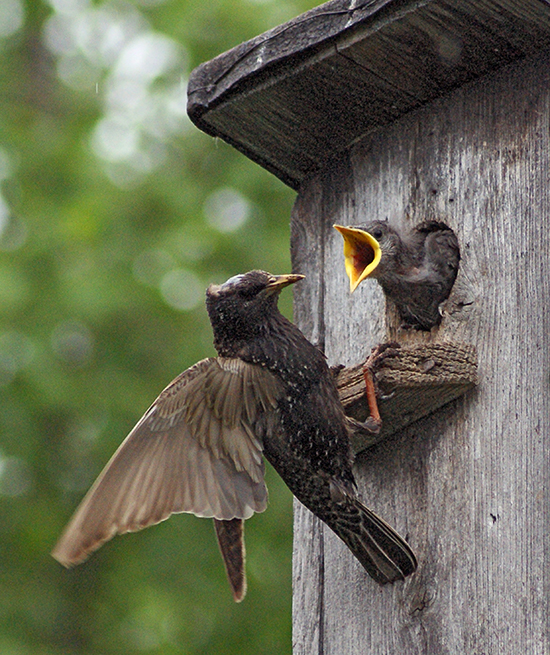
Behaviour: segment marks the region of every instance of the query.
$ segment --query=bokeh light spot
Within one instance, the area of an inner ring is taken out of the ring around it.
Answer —
[[[24,20],[24,9],[21,0],[2,0],[0,3],[0,38],[4,38],[10,36],[18,31],[23,26]]]
[[[29,492],[32,486],[32,477],[30,469],[27,463],[24,459],[16,457],[6,457],[0,454],[0,495],[14,497],[23,495]]]
[[[174,269],[164,275],[160,284],[160,289],[165,302],[172,307],[181,311],[188,311],[194,309],[203,301],[204,295],[204,290],[203,285],[197,276],[191,271],[184,269]]]
[[[236,231],[245,224],[249,217],[251,212],[251,206],[248,200],[240,193],[237,190],[230,187],[223,187],[210,194],[207,198],[204,207],[204,214],[209,225],[223,233],[230,233]]]
[[[79,321],[69,320],[61,323],[53,330],[51,337],[51,342],[52,348],[55,353],[61,360],[70,365],[76,367],[81,367],[87,364],[90,360],[93,353],[94,341],[90,330],[85,324]]]
[[[32,340],[24,334],[17,331],[13,330],[4,332],[0,334],[0,384],[4,384],[9,383],[18,372],[28,366],[35,354],[36,349]]]

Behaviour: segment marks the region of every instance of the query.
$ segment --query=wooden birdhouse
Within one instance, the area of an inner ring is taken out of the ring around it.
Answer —
[[[309,339],[323,347],[331,365],[347,366],[340,374],[341,396],[351,414],[364,411],[358,366],[374,345],[392,339],[402,344],[402,353],[383,363],[378,382],[388,398],[381,402],[385,439],[367,449],[358,435],[356,469],[360,493],[368,505],[405,535],[420,560],[417,572],[402,582],[379,588],[332,532],[297,502],[295,508],[294,589],[294,654],[346,654],[549,654],[550,450],[549,262],[550,258],[550,3],[544,0],[333,0],[196,68],[189,82],[189,115],[200,129],[229,143],[298,191],[292,217],[291,247],[294,271],[308,276],[295,292],[295,321]],[[427,220],[443,220],[458,236],[462,257],[457,281],[444,307],[442,324],[428,332],[401,329],[396,312],[375,281],[364,281],[352,296],[343,263],[342,240],[332,224],[356,225],[378,219],[406,228]]]

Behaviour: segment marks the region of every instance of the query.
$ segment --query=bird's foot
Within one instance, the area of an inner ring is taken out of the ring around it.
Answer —
[[[379,434],[381,429],[382,421],[379,417],[377,420],[374,416],[369,416],[365,421],[361,422],[361,428],[365,430],[369,433],[375,436]]]
[[[383,360],[388,357],[396,354],[396,350],[401,346],[396,342],[386,342],[373,348],[370,355],[367,360],[363,369],[366,389],[366,395],[369,408],[370,416],[364,423],[366,429],[371,431],[376,434],[380,431],[382,422],[379,411],[377,399],[380,395],[376,382],[376,372]]]
[[[389,357],[397,355],[397,351],[401,347],[399,343],[394,341],[390,341],[378,345],[372,348],[371,353],[367,359],[364,366],[364,375],[368,371],[372,378],[377,397],[381,397],[376,380],[376,375],[384,360]]]
[[[372,370],[387,357],[396,355],[398,349],[402,347],[397,341],[387,341],[372,348],[371,353],[366,362],[365,366],[369,366]]]

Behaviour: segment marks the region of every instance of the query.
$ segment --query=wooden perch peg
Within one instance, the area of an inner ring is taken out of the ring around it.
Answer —
[[[475,347],[467,344],[457,344],[445,342],[390,348],[383,352],[383,356],[370,363],[370,370],[374,377],[379,394],[378,403],[382,423],[379,434],[373,434],[360,425],[370,416],[365,384],[364,369],[368,361],[349,368],[344,368],[337,373],[337,385],[344,408],[356,428],[352,441],[354,452],[358,453],[410,424],[430,414],[465,393],[477,384],[477,357]]]

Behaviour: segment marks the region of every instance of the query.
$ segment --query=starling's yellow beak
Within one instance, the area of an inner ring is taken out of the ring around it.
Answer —
[[[304,275],[294,274],[288,274],[284,275],[274,275],[266,286],[266,292],[269,296],[274,293],[278,293],[285,287],[295,283],[305,277]]]
[[[348,227],[337,225],[332,226],[344,237],[344,246],[345,268],[350,280],[350,291],[353,292],[361,282],[371,274],[376,268],[380,261],[382,253],[380,246],[377,240],[367,232],[358,228]]]

